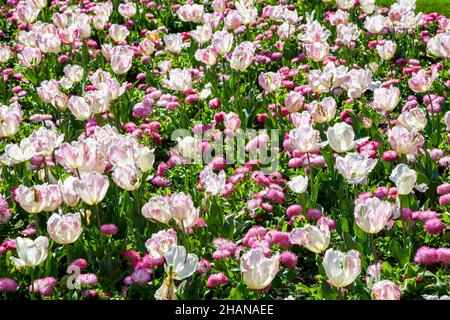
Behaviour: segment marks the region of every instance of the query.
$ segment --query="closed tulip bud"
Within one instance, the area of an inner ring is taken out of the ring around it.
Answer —
[[[417,178],[417,174],[415,170],[410,169],[406,164],[400,164],[395,167],[390,176],[390,180],[396,184],[397,190],[398,195],[406,195],[411,193],[416,183]]]
[[[346,253],[343,253],[337,250],[332,249],[328,249],[325,253],[323,261],[323,265],[326,274],[329,280],[332,285],[338,288],[342,288],[346,287],[355,281],[361,272],[361,261],[359,252],[355,250],[351,250]]]
[[[10,107],[0,104],[0,138],[10,137],[16,134],[19,130],[23,117],[23,111],[18,103],[14,103],[9,106]]]
[[[164,224],[168,224],[172,218],[170,204],[170,199],[166,197],[155,196],[148,201],[142,208],[142,214],[145,218],[158,221]]]
[[[298,92],[294,91],[291,91],[286,95],[285,100],[285,106],[287,110],[291,113],[297,112],[298,111],[302,108],[304,100],[304,98],[302,94]]]
[[[109,181],[108,177],[95,172],[92,172],[85,175],[81,178],[74,182],[74,188],[76,192],[83,202],[89,205],[96,205],[101,202],[104,198],[108,189],[109,185]]]
[[[296,228],[291,231],[290,236],[290,241],[294,244],[302,245],[303,246],[312,252],[317,253],[321,253],[327,249],[329,245],[330,241],[330,231],[329,227],[327,223],[320,223],[318,227],[311,225],[307,224],[302,228]]]
[[[58,183],[59,188],[60,188],[63,200],[65,204],[71,207],[77,206],[79,201],[79,197],[74,188],[74,183],[77,179],[76,177],[70,176],[62,182],[61,179]]]
[[[11,259],[14,263],[16,267],[35,267],[44,262],[47,257],[48,253],[48,246],[49,242],[47,237],[40,236],[34,240],[19,237],[15,240],[18,257],[11,257]]]
[[[231,49],[233,42],[233,34],[229,33],[225,30],[221,31],[218,31],[213,34],[212,43],[212,44],[216,49],[219,54],[223,56],[224,55],[228,53]]]
[[[401,290],[399,286],[392,282],[388,280],[383,280],[374,284],[372,288],[372,299],[375,300],[400,300],[401,296]]]
[[[153,168],[154,160],[155,160],[154,153],[154,149],[151,149],[147,147],[142,147],[138,148],[136,159],[136,163],[139,169],[144,173],[149,171]]]
[[[355,136],[354,132],[353,127],[343,122],[342,123],[338,123],[328,129],[327,134],[328,141],[331,148],[335,151],[339,153],[346,152],[352,149],[355,145],[354,140],[354,136]]]
[[[194,207],[194,205],[191,196],[181,192],[173,194],[170,198],[170,203],[171,213],[173,217],[179,220],[183,220],[187,218],[190,212]]]
[[[393,209],[390,203],[386,201],[383,201],[376,197],[375,197],[364,200],[357,199],[354,211],[355,219],[358,226],[365,232],[371,234],[375,234],[381,231],[385,227],[393,212]]]
[[[135,190],[140,187],[141,182],[142,174],[134,169],[127,167],[115,167],[112,177],[113,180],[116,185],[125,190],[131,191]]]
[[[275,255],[270,258],[266,258],[262,250],[258,248],[259,249],[252,249],[243,255],[241,259],[241,264],[240,268],[242,273],[244,282],[245,282],[249,289],[257,290],[261,290],[269,286],[275,277],[278,272],[279,268],[279,256]]]
[[[56,242],[60,244],[69,244],[74,242],[78,239],[82,232],[81,216],[79,212],[75,213],[71,213],[63,215],[55,213],[51,216],[47,222],[47,230],[52,239]]]

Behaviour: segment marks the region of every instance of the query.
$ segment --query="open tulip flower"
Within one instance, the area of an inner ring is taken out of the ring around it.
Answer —
[[[418,299],[448,296],[450,253],[448,242],[450,229],[450,102],[450,18],[444,15],[449,9],[435,4],[447,1],[417,0],[305,0],[301,1],[213,0],[209,1],[175,0],[85,0],[81,1],[3,0],[0,7],[0,296],[5,299],[156,300],[316,299],[379,300]],[[425,3],[439,7],[440,13],[427,13]]]

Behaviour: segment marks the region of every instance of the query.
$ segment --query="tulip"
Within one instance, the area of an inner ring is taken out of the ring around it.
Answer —
[[[337,123],[333,126],[328,129],[327,134],[328,142],[331,148],[336,152],[341,153],[346,152],[353,148],[355,143],[354,142],[354,135],[355,137],[353,127],[344,122],[340,123]]]
[[[68,101],[67,106],[77,120],[87,120],[92,116],[93,110],[91,105],[86,98],[82,97],[75,96],[71,96]]]
[[[132,168],[128,167],[118,167],[114,169],[112,177],[114,183],[124,190],[132,191],[138,189],[141,183],[142,174],[138,171]]]
[[[14,103],[9,106],[10,107],[0,104],[0,138],[10,137],[16,134],[19,130],[23,117],[23,111],[18,103]]]
[[[33,214],[38,213],[42,211],[49,212],[53,211],[60,207],[63,200],[61,192],[57,185],[50,185],[46,183],[46,184],[34,186],[35,187],[30,188],[20,185],[15,191],[15,198],[22,208],[29,213]]]
[[[155,49],[155,45],[149,39],[145,38],[139,45],[139,48],[141,52],[144,56],[148,56],[152,55]]]
[[[251,43],[247,41],[245,41],[240,44],[235,50],[232,54],[230,62],[230,66],[233,70],[242,71],[246,69],[252,62],[253,57],[255,49],[254,45]]]
[[[336,113],[337,104],[334,98],[330,97],[325,97],[321,102],[316,101],[312,101],[309,105],[309,109],[313,118],[315,122],[320,123],[327,123],[331,121],[334,117]]]
[[[300,93],[295,91],[291,91],[286,95],[285,100],[285,106],[287,110],[291,113],[293,113],[299,111],[303,105],[304,99],[303,95]]]
[[[348,153],[344,158],[339,155],[336,159],[336,167],[338,171],[345,179],[349,184],[365,183],[367,176],[374,168],[377,162],[377,159],[373,159],[366,157],[368,156],[364,157],[357,153]]]
[[[166,262],[164,268],[167,276],[162,285],[155,293],[155,298],[158,300],[176,300],[176,288],[174,284],[174,280],[181,280],[189,277],[197,270],[198,262],[198,257],[192,253],[187,254],[186,249],[182,246],[173,245],[164,255]]]
[[[210,46],[211,47],[209,47],[205,49],[199,49],[195,52],[194,56],[196,60],[201,62],[209,66],[214,66],[212,65],[216,64],[218,54],[215,48]]]
[[[328,249],[325,253],[323,261],[323,266],[326,274],[331,284],[338,288],[343,288],[349,285],[354,282],[361,272],[361,261],[359,252],[355,250],[351,250],[346,253],[343,253],[337,250],[332,249]]]
[[[202,26],[197,26],[195,30],[191,31],[190,36],[196,41],[201,45],[202,45],[210,41],[213,36],[212,32],[212,28],[211,25],[200,25]],[[212,46],[216,51],[217,52],[216,47]]]
[[[339,8],[339,9],[348,10],[352,8],[355,4],[355,0],[336,0],[336,3]]]
[[[56,242],[60,244],[69,244],[74,242],[78,239],[82,232],[82,228],[81,217],[79,212],[75,213],[71,213],[63,215],[56,213],[51,216],[47,222],[47,230],[52,239]]]
[[[410,131],[417,130],[415,131],[420,131],[424,129],[426,127],[427,123],[427,119],[422,109],[415,107],[417,108],[410,109],[412,110],[402,112],[398,118],[399,123]]]
[[[384,45],[377,45],[377,47],[376,48],[379,55],[383,60],[390,60],[394,57],[396,49],[396,47],[397,47],[395,42],[389,40],[385,42]]]
[[[40,49],[38,48],[30,47],[26,46],[18,56],[20,64],[28,68],[34,68],[35,66],[39,65],[42,60],[42,53]]]
[[[101,202],[104,198],[106,194],[107,190],[109,186],[109,181],[108,177],[95,172],[92,172],[87,174],[83,177],[74,182],[74,189],[83,202],[89,205],[96,205]]]
[[[172,229],[167,230],[162,230],[156,233],[152,234],[151,238],[145,242],[145,246],[149,253],[152,258],[156,259],[163,258],[167,252],[172,246],[176,246],[177,242],[177,233]]]
[[[150,149],[147,147],[142,147],[138,148],[136,153],[135,155],[136,159],[136,163],[141,172],[146,172],[150,171],[153,167],[154,159],[155,159],[154,154],[154,149]]]
[[[187,195],[182,192],[176,193],[171,196],[170,201],[170,207],[172,216],[180,226],[184,229],[194,226],[197,222],[199,218],[199,210],[195,208],[192,199],[190,195]]]
[[[303,176],[299,175],[292,178],[287,184],[290,189],[294,192],[299,194],[303,193],[307,190],[308,184],[308,177]]]
[[[64,138],[63,134],[59,135],[58,131],[55,129],[48,129],[44,127],[40,127],[38,130],[33,132],[26,140],[29,145],[28,147],[32,149],[33,155],[37,157],[47,157],[52,155],[55,149],[59,147],[62,142]]]
[[[301,228],[296,228],[291,231],[289,236],[292,243],[304,246],[306,248],[312,252],[320,254],[328,248],[330,241],[330,231],[329,227],[327,223],[320,223],[318,227],[308,224]]]
[[[328,57],[330,48],[328,44],[319,42],[313,42],[315,43],[305,45],[306,47],[306,52],[308,56],[309,57],[315,62],[320,62],[324,60]]]
[[[281,80],[282,80],[281,76],[277,73],[272,72],[268,72],[266,73],[261,73],[258,78],[259,85],[268,93],[274,91],[275,91],[281,87]]]
[[[401,290],[398,285],[388,280],[383,280],[374,284],[372,288],[372,299],[375,300],[400,300],[401,296]]]
[[[303,125],[294,129],[289,132],[289,138],[292,143],[293,148],[300,152],[307,153],[319,148],[320,135],[319,131],[315,130],[310,126]]]
[[[17,253],[20,258],[12,257],[11,258],[17,268],[24,267],[35,267],[42,263],[47,258],[48,252],[48,247],[49,243],[47,237],[40,236],[34,240],[19,237],[15,239]]]
[[[165,197],[155,196],[148,201],[142,208],[142,215],[146,218],[155,220],[164,224],[168,224],[172,218],[169,199]]]
[[[343,86],[347,89],[347,93],[349,98],[356,99],[361,97],[365,91],[369,89],[372,83],[372,72],[368,70],[361,69],[357,70],[358,69],[353,69],[347,73],[348,79]]]
[[[447,31],[447,33],[440,33],[430,39],[427,43],[427,48],[430,53],[434,56],[444,58],[449,58],[450,56],[450,35]]]
[[[390,180],[396,184],[397,190],[398,195],[406,195],[411,193],[416,183],[417,178],[417,174],[415,170],[410,169],[406,164],[400,164],[395,167],[390,176]]]
[[[114,72],[115,73],[119,75],[125,74],[131,68],[132,64],[132,55],[123,52],[121,53],[113,54],[111,58],[111,67]]]
[[[381,15],[375,15],[373,16],[367,16],[367,17],[364,23],[364,27],[370,32],[374,34],[377,34],[381,32],[387,24],[389,20],[385,17]]]
[[[163,79],[163,83],[166,88],[180,92],[184,92],[191,88],[192,86],[192,78],[190,72],[186,69],[187,70],[177,69],[178,68],[170,70],[169,75],[169,79],[165,78]]]
[[[417,72],[418,73],[413,73],[412,77],[408,80],[408,84],[411,90],[415,92],[420,93],[426,92],[430,90],[433,84],[433,81],[438,77],[437,73],[433,72],[431,76],[428,76],[426,70],[422,69]]]
[[[180,19],[181,20],[185,22],[190,22],[199,23],[203,21],[204,10],[204,6],[203,5],[195,4],[186,4],[181,6],[180,6],[176,13]]]
[[[355,221],[360,228],[365,232],[371,234],[375,234],[381,231],[385,227],[393,212],[393,209],[390,203],[386,201],[383,201],[376,197],[368,199],[364,201],[357,199],[355,206],[354,213],[355,217]]]
[[[374,95],[373,106],[377,109],[384,111],[389,112],[395,109],[399,102],[400,98],[400,90],[395,87],[383,88],[385,87],[381,87],[374,90]]]
[[[212,45],[216,48],[217,52],[222,56],[228,53],[231,49],[233,42],[233,34],[229,33],[225,30],[221,31],[216,31],[213,35],[212,41]]]
[[[410,131],[402,125],[397,125],[388,131],[388,140],[390,144],[394,150],[397,154],[414,154],[424,143],[424,138],[418,131],[414,129]]]
[[[132,2],[127,2],[119,4],[118,9],[119,14],[126,19],[129,19],[135,15],[137,11],[136,6],[136,4]]]
[[[265,288],[270,285],[270,284],[275,277],[278,272],[279,268],[279,256],[275,255],[270,258],[266,258],[262,250],[258,248],[259,249],[252,249],[243,255],[241,259],[241,264],[240,268],[243,276],[243,280],[250,289],[256,290],[260,290]]]
[[[177,139],[178,143],[176,147],[177,151],[180,153],[183,158],[191,160],[195,158],[197,147],[197,141],[194,137],[190,136],[185,137]]]
[[[166,46],[167,50],[174,54],[180,54],[183,49],[189,46],[189,44],[187,43],[183,43],[183,39],[181,34],[168,34],[164,36],[164,42]]]
[[[76,83],[82,80],[83,78],[84,71],[82,67],[77,65],[66,65],[63,70],[63,71],[65,75],[72,83]]]
[[[64,143],[60,146],[59,150],[56,151],[55,156],[57,162],[67,169],[78,169],[83,166],[87,159],[89,150],[85,142],[81,140],[82,141],[74,141],[70,144],[68,143]]]
[[[113,24],[109,29],[108,32],[110,36],[114,41],[118,43],[123,41],[126,39],[130,32],[125,26]]]
[[[0,63],[5,63],[10,59],[11,55],[11,49],[7,47],[0,47]]]
[[[78,205],[79,201],[79,197],[74,188],[74,182],[78,179],[72,176],[70,176],[62,182],[63,181],[59,180],[58,185],[61,191],[62,197],[65,204],[71,207],[74,207]]]

